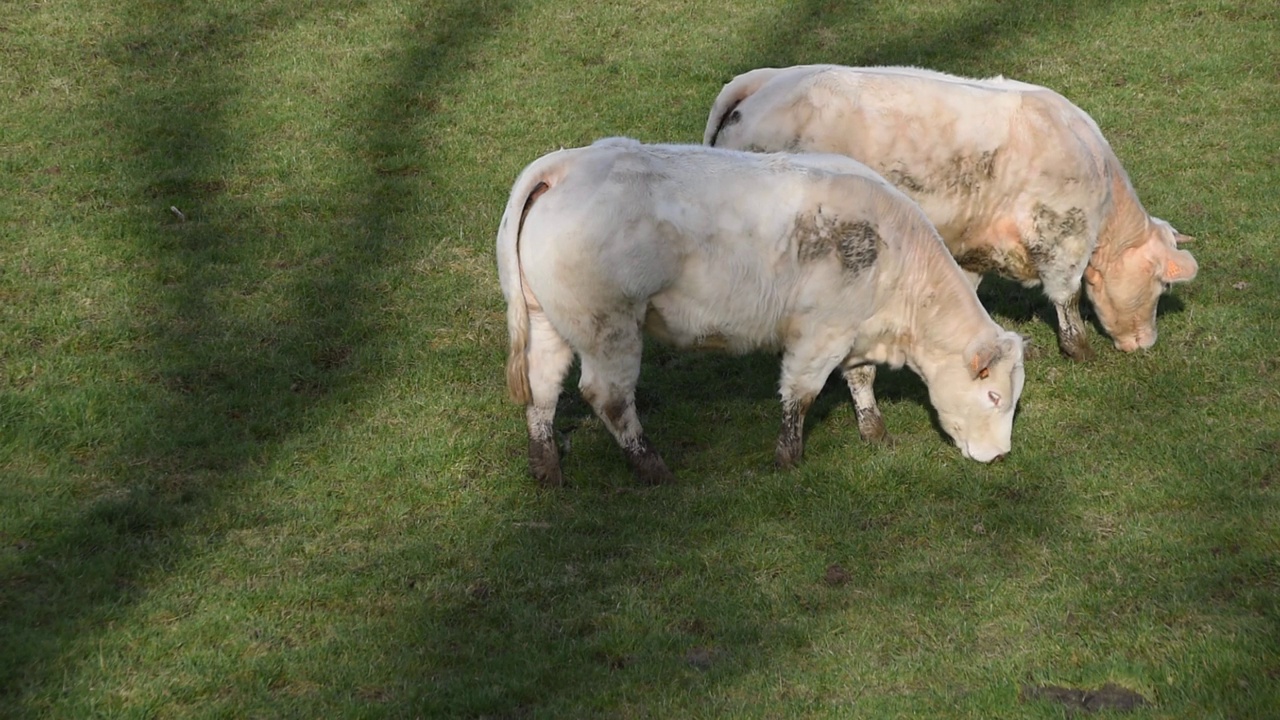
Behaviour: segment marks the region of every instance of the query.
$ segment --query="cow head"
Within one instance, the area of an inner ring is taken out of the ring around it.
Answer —
[[[1126,352],[1152,347],[1156,340],[1156,309],[1160,295],[1173,283],[1189,281],[1195,277],[1199,266],[1189,252],[1177,248],[1177,242],[1190,240],[1174,230],[1168,222],[1152,217],[1144,240],[1095,266],[1093,259],[1084,274],[1086,290],[1103,327],[1111,337],[1117,349]]]
[[[1014,412],[1024,385],[1023,338],[1015,333],[1001,330],[997,333],[985,334],[969,343],[963,355],[949,357],[926,378],[931,402],[937,412],[941,426],[950,436],[966,458],[986,463],[998,459],[1010,451]]]

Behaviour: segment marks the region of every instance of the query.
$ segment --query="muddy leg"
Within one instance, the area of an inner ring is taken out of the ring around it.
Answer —
[[[637,481],[646,484],[660,484],[674,481],[674,477],[644,432],[635,409],[634,390],[639,374],[641,355],[641,342],[639,326],[633,321],[627,320],[614,331],[608,334],[610,340],[604,352],[582,356],[582,372],[580,385],[583,396],[593,408],[622,449]]]
[[[817,394],[812,394],[805,397],[783,401],[783,413],[782,424],[775,451],[775,466],[785,469],[793,467],[801,458],[803,453],[803,429],[805,416]]]
[[[847,349],[840,349],[831,342],[824,343],[822,336],[816,336],[787,349],[783,359],[780,391],[783,407],[782,425],[775,452],[775,464],[781,468],[789,468],[799,461],[803,454],[803,431],[805,415],[839,361],[830,359],[841,356]],[[839,343],[839,338],[829,339]]]
[[[881,442],[888,439],[885,426],[873,392],[873,384],[876,372],[876,365],[868,363],[859,365],[846,364],[843,368],[843,373],[851,391],[860,435],[866,442]]]
[[[557,402],[564,380],[573,358],[572,350],[551,325],[544,314],[532,313],[530,317],[529,376],[532,401],[525,409],[529,435],[528,459],[530,471],[538,483],[545,487],[560,487],[563,483],[559,452],[555,442],[553,424]]]
[[[1072,297],[1064,303],[1055,301],[1058,319],[1058,338],[1060,350],[1067,356],[1076,361],[1087,361],[1094,358],[1094,352],[1091,348],[1086,333],[1085,325],[1079,310],[1080,290],[1078,289]]]

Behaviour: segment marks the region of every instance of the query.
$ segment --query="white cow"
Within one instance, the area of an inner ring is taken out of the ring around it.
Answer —
[[[1122,352],[1151,347],[1156,340],[1157,299],[1170,283],[1191,280],[1198,264],[1177,242],[1186,239],[1164,221],[1147,215],[1117,158],[1091,117],[1060,95],[1046,88],[1001,78],[973,80],[915,68],[855,68],[815,65],[752,70],[726,83],[710,110],[703,143],[720,147],[766,151],[840,152],[867,164],[919,203],[976,287],[981,273],[993,271],[1032,287],[1040,282],[1057,309],[1059,345],[1067,355],[1080,361],[1092,356],[1078,308],[1082,280],[1103,327]]]
[[[642,328],[677,346],[714,346],[734,352],[781,348],[783,421],[774,459],[785,467],[801,458],[804,415],[834,368],[842,368],[852,391],[861,433],[871,440],[885,435],[871,386],[875,363],[912,367],[925,381],[941,424],[966,457],[987,463],[1010,451],[1013,414],[1024,382],[1022,337],[994,324],[928,221],[912,202],[860,163],[838,155],[760,155],[695,146],[648,145],[615,137],[584,148],[556,151],[531,163],[516,179],[497,234],[497,261],[501,287],[508,306],[510,345],[506,379],[513,398],[527,407],[530,471],[544,485],[560,485],[563,477],[551,427],[558,396],[575,352],[581,358],[581,392],[621,446],[638,480],[656,484],[672,476],[641,428],[633,401],[641,362]]]

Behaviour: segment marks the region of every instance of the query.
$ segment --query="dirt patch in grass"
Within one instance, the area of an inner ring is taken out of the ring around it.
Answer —
[[[1147,700],[1140,694],[1111,683],[1107,683],[1097,690],[1087,690],[1049,685],[1023,687],[1020,696],[1023,701],[1044,700],[1060,703],[1068,708],[1069,714],[1075,711],[1094,712],[1105,710],[1130,711],[1149,705]]]

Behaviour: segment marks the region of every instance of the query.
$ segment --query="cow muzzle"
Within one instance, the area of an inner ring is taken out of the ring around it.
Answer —
[[[1009,448],[1000,449],[992,447],[976,447],[972,446],[967,443],[958,443],[964,457],[983,463],[990,463],[1002,461],[1006,457],[1009,452]]]
[[[1121,337],[1114,339],[1114,344],[1117,349],[1123,352],[1134,352],[1138,350],[1145,350],[1150,348],[1156,343],[1157,335],[1153,329],[1149,331],[1139,331],[1131,335]]]

